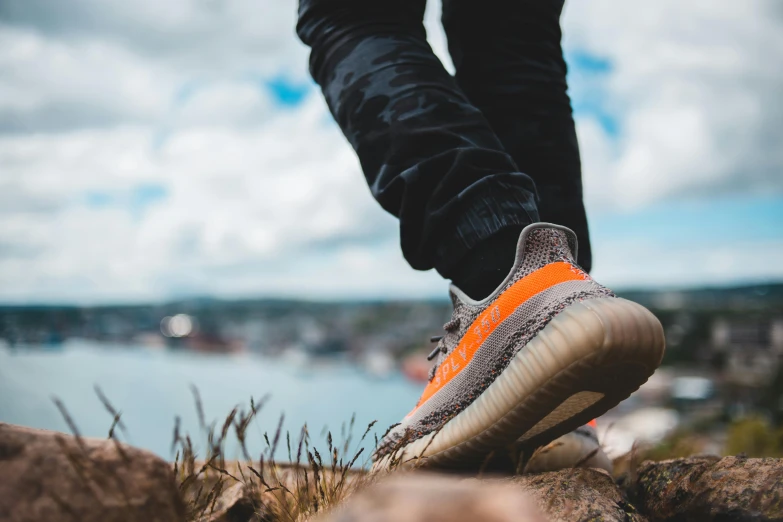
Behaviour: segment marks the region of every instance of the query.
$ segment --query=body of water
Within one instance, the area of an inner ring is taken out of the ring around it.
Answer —
[[[219,425],[235,405],[249,406],[250,397],[259,398],[266,394],[272,395],[249,432],[250,448],[254,453],[263,449],[263,432],[274,433],[281,413],[285,414],[284,430],[289,430],[294,441],[306,422],[312,438],[319,439],[327,426],[338,440],[341,427],[356,413],[355,439],[359,437],[371,420],[379,421],[373,430],[380,437],[388,426],[399,421],[415,404],[423,386],[408,381],[398,373],[386,378],[373,377],[346,363],[306,363],[294,365],[250,355],[203,355],[184,352],[70,342],[57,349],[16,350],[0,349],[0,421],[53,430],[70,431],[53,401],[53,396],[62,400],[82,435],[106,438],[112,420],[95,393],[93,386],[98,385],[121,414],[129,435],[123,439],[134,445],[148,449],[166,458],[171,458],[172,434],[176,415],[182,418],[182,430],[197,435],[199,426],[191,384],[198,386],[207,420],[217,420]],[[206,439],[197,437],[202,448]]]

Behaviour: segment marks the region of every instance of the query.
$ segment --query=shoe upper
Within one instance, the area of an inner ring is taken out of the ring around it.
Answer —
[[[430,379],[416,407],[397,425],[392,427],[376,450],[375,459],[380,458],[404,444],[441,428],[448,420],[462,411],[486,389],[505,368],[513,357],[557,314],[572,303],[588,299],[615,296],[611,291],[600,285],[576,265],[576,235],[567,228],[543,222],[527,226],[520,235],[515,263],[504,282],[488,297],[479,301],[473,300],[453,284],[449,289],[454,308],[451,320],[444,327],[446,333],[438,343],[438,358],[430,374]]]

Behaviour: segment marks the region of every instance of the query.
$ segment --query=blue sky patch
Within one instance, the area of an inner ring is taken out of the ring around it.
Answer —
[[[591,229],[604,237],[611,237],[614,241],[641,237],[664,244],[688,244],[702,246],[712,242],[758,241],[783,241],[783,228],[779,227],[783,220],[783,196],[749,196],[741,197],[725,196],[699,201],[678,201],[662,202],[632,213],[602,214],[590,219]]]
[[[204,88],[207,82],[200,80],[191,80],[182,85],[174,95],[174,100],[176,105],[184,105],[188,101],[200,90]]]
[[[619,117],[610,107],[610,98],[605,85],[605,81],[609,74],[613,72],[614,68],[610,59],[579,50],[566,52],[566,60],[568,67],[569,92],[576,117],[590,117],[596,120],[608,135],[614,138],[618,137],[621,130]]]
[[[277,104],[284,107],[295,107],[301,104],[313,87],[312,83],[308,82],[299,82],[280,75],[263,82]]]
[[[148,206],[157,202],[164,200],[168,197],[168,191],[162,184],[140,184],[133,188],[130,195],[129,204],[132,209],[142,210]]]
[[[123,209],[128,211],[136,218],[140,218],[149,207],[168,198],[169,192],[164,185],[156,183],[143,183],[123,191],[107,191],[95,190],[87,191],[83,196],[83,204],[91,209],[100,210],[111,208]]]
[[[618,118],[608,110],[605,107],[600,99],[592,99],[588,97],[580,99],[572,95],[572,106],[576,117],[585,116],[591,117],[599,123],[608,136],[614,138],[618,138],[620,131],[620,124]]]
[[[568,52],[566,54],[567,63],[572,70],[575,69],[591,74],[607,74],[614,70],[610,59],[578,50],[576,51]]]
[[[109,207],[113,205],[114,201],[114,197],[110,193],[101,191],[87,191],[84,195],[84,203],[88,208],[99,209]]]

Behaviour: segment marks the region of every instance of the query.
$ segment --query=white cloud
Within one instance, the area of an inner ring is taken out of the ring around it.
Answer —
[[[32,295],[50,299],[146,299],[181,293],[251,294],[274,293],[320,296],[348,292],[353,295],[394,294],[405,288],[417,295],[445,285],[434,276],[412,273],[396,250],[396,224],[370,197],[356,159],[336,127],[323,118],[323,100],[314,96],[295,110],[271,114],[264,124],[247,128],[195,125],[175,128],[159,146],[153,147],[154,132],[144,127],[0,138],[0,162],[11,167],[0,172],[0,184],[12,186],[15,198],[24,200],[23,208],[5,214],[1,244],[14,245],[15,251],[0,257],[0,296],[10,300]],[[84,196],[90,193],[123,193],[145,183],[163,185],[169,196],[159,204],[152,203],[140,213],[116,203],[91,207]],[[394,274],[395,288],[367,264],[373,259],[389,278]],[[390,263],[378,253],[395,253]],[[47,211],[24,211],[39,207]]]
[[[699,0],[690,2],[664,0],[657,2],[601,0],[594,2],[569,2],[563,21],[566,47],[609,59],[612,69],[603,81],[608,107],[619,119],[620,133],[615,143],[588,120],[579,120],[579,133],[585,158],[584,165],[586,193],[592,209],[632,208],[669,198],[706,197],[718,193],[783,193],[783,148],[771,144],[783,142],[783,106],[780,102],[780,92],[783,87],[783,70],[770,65],[783,62],[783,14],[774,0],[741,2]],[[600,149],[594,153],[586,144]]]
[[[170,0],[164,3],[154,0],[127,2],[123,0],[73,0],[66,3],[43,0],[5,0],[0,6],[0,18],[14,25],[39,31],[59,41],[75,42],[97,40],[121,47],[147,59],[163,60],[189,72],[233,72],[251,69],[276,72],[282,64],[305,72],[301,59],[306,52],[303,45],[294,37],[296,7],[294,3],[277,0]]]
[[[53,130],[65,132],[83,127],[132,122],[154,122],[164,114],[177,86],[178,76],[161,64],[154,61],[145,60],[123,48],[101,40],[70,42],[53,39],[35,31],[0,25],[0,100],[0,130],[46,131]]]
[[[268,92],[261,89],[256,83],[248,81],[243,82],[239,81],[225,82],[213,83],[194,89],[194,93],[184,99],[171,109],[167,118],[167,125],[176,128],[198,126],[205,127],[241,127],[256,125],[261,121],[271,116],[274,109],[274,103]]]

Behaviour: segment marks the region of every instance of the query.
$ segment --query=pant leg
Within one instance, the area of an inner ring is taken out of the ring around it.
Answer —
[[[480,111],[473,106],[433,53],[426,40],[422,20],[425,0],[301,0],[297,32],[303,42],[311,47],[310,71],[322,90],[332,114],[357,153],[372,193],[382,207],[399,218],[402,251],[411,266],[417,269],[435,268],[445,277],[450,277],[454,266],[465,253],[483,239],[508,226],[526,224],[538,220],[533,181],[517,168]]]
[[[576,232],[579,242],[579,264],[588,271],[591,266],[591,253],[586,216],[583,201],[580,157],[566,80],[566,67],[561,47],[561,30],[559,20],[565,0],[443,0],[443,22],[456,71],[457,83],[473,104],[482,111],[496,134],[519,168],[534,179],[539,195],[539,212],[542,220],[567,226]]]

